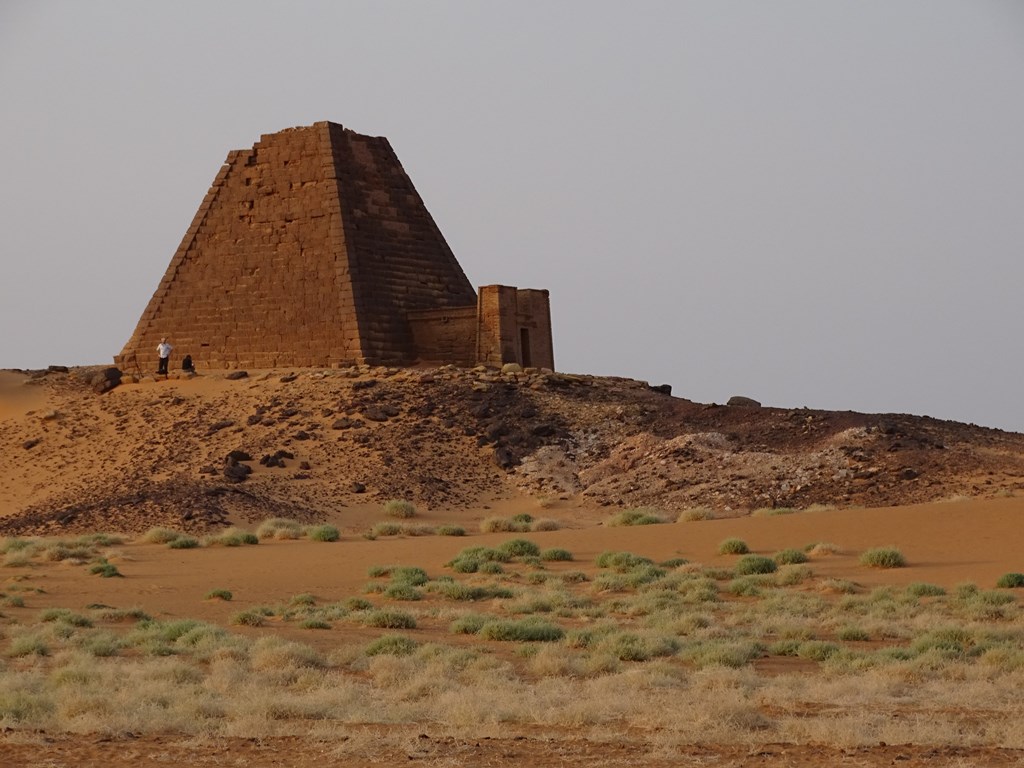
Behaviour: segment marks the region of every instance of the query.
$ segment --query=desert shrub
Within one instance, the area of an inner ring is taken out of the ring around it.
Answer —
[[[405,583],[415,586],[419,586],[425,584],[429,581],[429,577],[423,568],[413,566],[398,566],[390,568],[390,576],[393,582],[398,583]]]
[[[342,604],[346,610],[355,612],[368,610],[374,607],[372,603],[360,597],[349,597]]]
[[[763,587],[768,586],[771,582],[766,582],[763,577],[755,575],[748,575],[733,580],[726,586],[726,590],[732,595],[742,597],[758,597],[762,595],[763,591]]]
[[[404,601],[414,601],[422,599],[422,593],[410,582],[397,581],[390,584],[383,590],[383,594],[390,599]]]
[[[969,630],[957,627],[949,627],[930,631],[914,639],[910,646],[910,650],[915,654],[919,655],[929,651],[935,652],[943,657],[951,659],[965,657],[975,644],[973,635]]]
[[[763,507],[755,509],[751,512],[751,515],[757,517],[766,517],[792,514],[798,511],[796,509],[787,507]]]
[[[656,510],[649,508],[637,508],[624,510],[605,521],[606,525],[615,527],[622,526],[628,526],[658,524],[665,522],[661,514]]]
[[[487,621],[480,629],[478,633],[482,638],[489,640],[519,642],[550,642],[562,639],[564,632],[560,627],[550,622],[531,617],[520,620],[507,620],[501,619]]]
[[[260,539],[273,539],[286,540],[297,539],[301,537],[303,533],[303,527],[298,521],[286,518],[272,518],[263,522],[257,527],[256,534]]]
[[[376,628],[399,629],[415,629],[417,625],[415,618],[407,612],[387,609],[379,609],[368,612],[361,620],[367,626]]]
[[[565,549],[559,548],[550,548],[540,552],[540,559],[543,561],[553,562],[554,561],[573,561],[573,556],[571,552]]]
[[[588,576],[583,571],[569,571],[571,572],[566,572],[560,575],[560,579],[565,583],[582,583],[588,581]]]
[[[17,658],[29,656],[48,656],[50,653],[49,645],[39,636],[35,634],[24,634],[13,637],[6,651],[6,656]]]
[[[652,566],[653,562],[651,559],[628,552],[622,551],[604,551],[597,557],[595,562],[597,567],[610,569],[614,571],[622,573],[643,566]]]
[[[718,550],[719,554],[726,554],[743,555],[750,552],[748,545],[743,540],[736,538],[729,538],[722,541],[719,545]]]
[[[1001,588],[1019,588],[1024,587],[1024,574],[1020,573],[1012,572],[1003,575],[999,578],[996,584],[996,587]]]
[[[259,543],[259,538],[253,533],[236,528],[230,528],[219,534],[208,537],[203,542],[208,546],[216,546],[235,547],[247,545],[254,545]]]
[[[897,568],[906,566],[906,560],[900,551],[893,547],[883,547],[870,549],[864,552],[860,558],[860,563],[869,567],[882,568]]]
[[[509,588],[490,585],[470,585],[463,582],[449,581],[439,581],[431,582],[427,587],[428,591],[435,593],[450,600],[469,601],[498,598],[508,599],[515,595]]]
[[[446,536],[465,536],[466,533],[464,528],[460,526],[452,524],[443,524],[436,527],[435,532],[437,535]]]
[[[865,642],[870,640],[870,636],[868,632],[859,627],[849,626],[840,629],[837,633],[837,638],[842,641],[847,642]]]
[[[331,625],[326,621],[322,619],[314,617],[310,617],[305,619],[299,623],[299,627],[303,629],[307,629],[326,630],[331,629]]]
[[[707,507],[698,507],[684,510],[683,510],[677,518],[677,522],[691,522],[707,520],[712,520],[715,516],[713,510]]]
[[[320,542],[337,542],[340,538],[340,533],[337,527],[329,524],[310,525],[304,530],[309,539]]]
[[[159,544],[168,544],[176,539],[180,538],[183,534],[174,530],[162,527],[155,527],[148,530],[142,538],[144,542]]]
[[[774,560],[764,556],[748,554],[741,557],[736,563],[734,570],[737,575],[765,574],[774,573],[778,566]]]
[[[175,549],[187,549],[198,548],[200,544],[199,540],[190,536],[183,535],[167,543],[168,548]]]
[[[538,545],[533,542],[523,539],[513,539],[504,542],[497,548],[499,552],[511,558],[520,557],[535,557],[540,555],[540,549]]]
[[[23,597],[19,595],[5,595],[0,602],[4,607],[20,608],[25,607],[25,602]]]
[[[502,562],[511,559],[509,555],[501,550],[485,547],[469,547],[460,551],[453,560],[446,564],[458,573],[474,573],[480,570],[482,565],[489,562]]]
[[[386,655],[403,656],[411,654],[417,648],[417,643],[413,640],[407,637],[400,635],[385,635],[370,643],[363,652],[368,656]]]
[[[97,575],[103,578],[123,577],[115,565],[104,561],[96,563],[90,567],[89,572],[94,575]]]
[[[504,573],[504,569],[500,562],[496,561],[485,561],[479,565],[478,571],[483,574],[494,575]]]
[[[205,599],[212,600],[230,601],[234,598],[232,592],[226,589],[214,589],[205,594]]]
[[[81,614],[74,613],[68,609],[60,608],[53,608],[44,610],[40,614],[38,619],[42,622],[58,622],[72,626],[82,628],[93,627],[93,622],[89,618]]]
[[[396,536],[402,533],[402,526],[397,523],[386,521],[382,521],[374,525],[370,530],[368,534],[368,538],[375,538],[385,536]]]
[[[830,578],[822,581],[819,586],[819,591],[840,594],[853,594],[857,592],[858,588],[857,584],[851,581],[837,578]]]
[[[235,613],[230,618],[230,623],[242,626],[259,627],[263,625],[265,621],[265,614],[261,611],[257,609],[252,609]]]
[[[383,510],[388,516],[405,519],[416,516],[416,508],[411,502],[401,499],[388,500],[384,505]]]
[[[837,653],[840,649],[838,645],[832,642],[815,640],[809,640],[803,642],[798,646],[796,655],[801,658],[817,661],[824,661]]]
[[[555,520],[547,518],[541,518],[530,523],[529,531],[536,532],[554,531],[560,529],[560,523]]]
[[[803,582],[811,578],[813,574],[810,568],[805,565],[786,565],[781,567],[775,579],[776,586],[794,586]]]
[[[307,593],[301,593],[291,597],[288,604],[292,607],[311,607],[316,605],[316,598],[313,594]]]
[[[946,594],[946,590],[940,586],[928,583],[920,582],[915,582],[908,585],[905,589],[907,595],[915,598],[922,597],[942,596]]]
[[[766,649],[761,643],[740,641],[742,642],[710,642],[698,644],[681,652],[682,657],[699,667],[722,666],[733,668],[739,668],[764,655]]]
[[[449,627],[449,631],[454,634],[477,634],[480,630],[487,622],[492,620],[493,617],[479,614],[463,614],[450,623]]]
[[[530,530],[530,522],[519,520],[518,521],[514,518],[506,518],[491,516],[481,521],[480,526],[481,532],[487,533],[506,532],[510,533],[517,532],[526,532]]]
[[[807,555],[801,550],[792,548],[779,551],[774,556],[775,562],[781,565],[806,563],[808,559]]]
[[[608,652],[622,661],[646,661],[654,657],[667,656],[678,650],[679,644],[675,638],[667,637],[645,637],[630,633],[620,633],[611,635],[601,640],[597,645],[597,650]]]

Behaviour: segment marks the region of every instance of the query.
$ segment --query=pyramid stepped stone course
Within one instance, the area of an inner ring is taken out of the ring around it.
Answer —
[[[252,149],[230,151],[133,333],[115,363],[127,371],[156,371],[156,345],[167,336],[179,356],[189,354],[200,369],[295,367],[336,367],[353,364],[400,365],[424,362],[501,365],[510,362],[554,369],[548,291],[486,285],[477,295],[386,138],[364,136],[329,121],[262,136]]]

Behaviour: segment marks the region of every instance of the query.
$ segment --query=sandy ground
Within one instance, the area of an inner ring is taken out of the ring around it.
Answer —
[[[7,766],[57,766],[162,765],[186,760],[197,765],[430,765],[633,765],[640,755],[648,766],[855,766],[899,764],[909,766],[1007,766],[1024,764],[1024,750],[884,745],[849,748],[794,744],[652,746],[651,734],[609,728],[598,734],[570,730],[522,728],[469,735],[425,724],[397,726],[342,726],[329,742],[297,738],[249,739],[198,739],[168,734],[68,735],[12,730],[0,734],[0,761]],[[709,565],[730,561],[716,552],[720,541],[733,536],[745,539],[754,551],[767,553],[824,540],[839,546],[840,552],[815,562],[816,573],[853,580],[864,587],[925,581],[949,587],[968,581],[989,587],[1001,573],[1024,570],[1019,535],[1024,499],[999,499],[878,509],[838,510],[624,528],[600,526],[528,534],[543,547],[567,547],[575,553],[576,562],[550,565],[595,571],[594,558],[604,550],[627,550],[658,559],[683,557]],[[298,593],[311,593],[328,602],[361,592],[371,565],[390,564],[418,565],[435,574],[444,572],[443,563],[468,545],[494,545],[509,538],[508,534],[478,534],[463,538],[441,537],[386,538],[373,541],[351,536],[330,545],[303,540],[265,541],[254,547],[179,550],[138,542],[127,542],[111,557],[126,578],[98,580],[82,567],[65,564],[5,569],[7,582],[26,577],[44,592],[29,597],[24,608],[4,608],[9,615],[31,617],[44,607],[81,608],[93,603],[139,607],[160,618],[187,617],[228,625],[231,614],[250,606],[284,601]],[[311,633],[283,626],[274,630],[326,650],[336,643],[370,639],[375,632],[361,627],[337,627],[330,632]],[[908,556],[909,568],[882,571],[866,568],[856,561],[861,550],[878,545],[896,545]],[[454,642],[442,627],[424,624],[416,636]],[[213,586],[234,592],[231,603],[203,599]],[[233,627],[233,631],[255,634],[264,630]]]

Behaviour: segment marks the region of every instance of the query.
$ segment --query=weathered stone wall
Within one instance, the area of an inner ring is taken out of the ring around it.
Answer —
[[[520,355],[519,362],[523,365],[554,370],[554,360],[549,295],[548,290],[530,289],[518,289],[516,296],[517,323],[520,335]]]
[[[482,363],[499,366],[505,363],[513,362],[528,366],[554,369],[553,351],[548,290],[520,289],[509,286],[492,285],[480,287],[477,311],[477,360]]]
[[[473,305],[465,307],[439,310],[414,311],[407,314],[418,361],[432,363],[451,363],[464,366],[471,366],[476,363],[475,350],[477,334],[477,306]]]

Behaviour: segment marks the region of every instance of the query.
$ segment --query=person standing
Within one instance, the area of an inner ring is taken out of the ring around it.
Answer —
[[[157,350],[159,359],[158,374],[162,374],[166,376],[168,373],[168,369],[169,359],[173,346],[167,342],[167,338],[165,337],[161,339],[160,343],[157,347]]]

